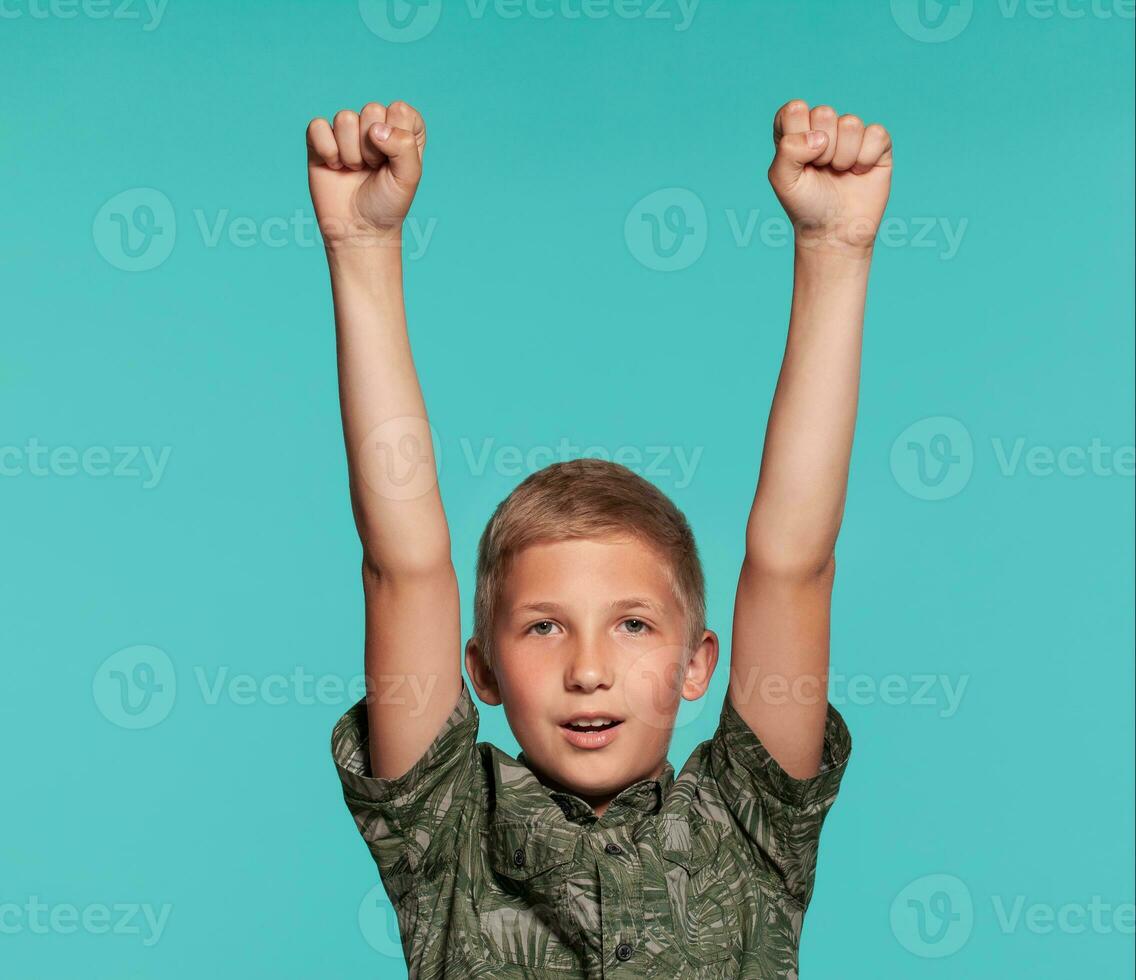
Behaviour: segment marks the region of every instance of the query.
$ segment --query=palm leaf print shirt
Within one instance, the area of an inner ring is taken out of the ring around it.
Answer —
[[[353,705],[334,726],[332,749],[346,803],[372,855],[395,911],[411,980],[459,980],[527,978],[749,978],[796,978],[801,921],[812,892],[821,826],[833,802],[850,753],[850,735],[837,709],[828,705],[821,772],[799,781],[780,768],[726,697],[714,736],[697,747],[677,777],[668,762],[659,779],[639,781],[620,792],[599,817],[583,799],[544,787],[525,763],[490,744],[477,742],[478,712],[464,683],[455,708],[423,756],[404,775],[389,780],[370,776],[365,700]]]

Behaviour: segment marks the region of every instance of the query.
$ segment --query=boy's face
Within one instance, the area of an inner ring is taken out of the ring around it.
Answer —
[[[629,536],[536,543],[514,556],[501,594],[495,624],[492,670],[482,665],[474,640],[467,646],[467,667],[480,698],[490,704],[503,703],[508,721],[531,766],[546,782],[580,796],[600,812],[618,792],[640,779],[653,778],[662,771],[680,700],[703,696],[717,660],[717,638],[707,630],[695,650],[690,651],[686,614],[673,593],[662,558],[645,543]],[[597,728],[583,723],[602,719],[612,723]]]

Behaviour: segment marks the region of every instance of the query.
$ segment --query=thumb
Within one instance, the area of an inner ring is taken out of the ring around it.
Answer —
[[[811,130],[807,132],[783,135],[778,143],[774,160],[770,168],[770,179],[775,185],[786,188],[792,187],[799,178],[806,164],[811,163],[822,155],[827,145],[828,135],[822,130]]]
[[[399,182],[414,186],[419,182],[422,171],[422,163],[414,133],[377,122],[368,129],[367,137],[376,148],[388,159],[392,174]]]

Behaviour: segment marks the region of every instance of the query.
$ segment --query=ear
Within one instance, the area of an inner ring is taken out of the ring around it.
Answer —
[[[718,661],[719,651],[719,643],[717,635],[713,631],[705,630],[698,645],[688,659],[684,673],[681,695],[686,700],[696,700],[705,694]]]
[[[466,643],[465,654],[465,663],[466,669],[476,692],[481,701],[489,705],[498,705],[502,703],[497,680],[491,668],[486,664],[476,639],[472,638]]]

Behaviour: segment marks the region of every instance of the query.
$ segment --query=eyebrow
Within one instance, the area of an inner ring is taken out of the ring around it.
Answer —
[[[634,609],[645,609],[659,614],[663,611],[659,604],[646,597],[629,597],[613,600],[608,606],[614,611],[626,611]],[[514,609],[514,613],[527,612],[534,612],[550,614],[562,613],[564,609],[562,605],[553,601],[535,601],[518,604]]]

